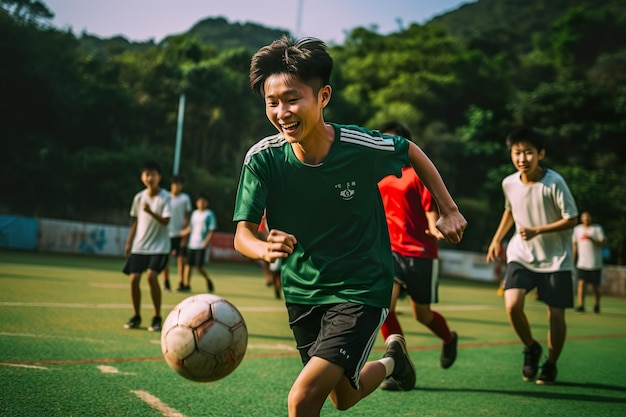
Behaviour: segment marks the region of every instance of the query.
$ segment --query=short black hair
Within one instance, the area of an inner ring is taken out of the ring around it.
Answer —
[[[390,133],[394,135],[403,137],[407,139],[412,140],[410,131],[406,125],[398,121],[393,120],[385,123],[380,126],[379,131],[383,133]]]
[[[249,75],[250,87],[257,95],[263,95],[263,86],[268,77],[275,74],[290,74],[311,87],[316,92],[324,86],[329,84],[334,61],[329,54],[324,42],[316,38],[308,37],[297,40],[284,35],[270,44],[259,49],[252,57]]]
[[[535,128],[525,127],[520,127],[513,131],[507,136],[506,140],[506,144],[509,149],[514,145],[523,142],[527,142],[531,144],[539,151],[545,150],[546,138],[543,132]]]
[[[181,175],[174,175],[171,179],[170,183],[175,183],[184,184],[184,177]]]
[[[150,160],[143,162],[141,172],[148,171],[156,171],[160,176],[161,174],[161,167],[157,162]]]
[[[207,201],[208,203],[209,201],[209,199],[207,194],[205,193],[199,193],[197,196],[196,200],[201,199],[203,199]]]

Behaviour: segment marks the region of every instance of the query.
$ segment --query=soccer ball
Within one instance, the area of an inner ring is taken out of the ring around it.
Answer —
[[[166,362],[178,374],[190,380],[198,382],[207,382],[216,381],[225,377],[235,370],[243,359],[247,346],[248,333],[245,321],[235,306],[223,298],[212,294],[199,294],[187,298],[174,307],[167,317],[163,325],[161,336],[161,347]]]

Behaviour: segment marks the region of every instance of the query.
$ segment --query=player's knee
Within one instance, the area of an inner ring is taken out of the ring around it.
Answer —
[[[312,392],[308,393],[295,384],[291,389],[288,396],[288,403],[289,415],[305,415],[313,410],[320,410],[323,403],[319,404]]]

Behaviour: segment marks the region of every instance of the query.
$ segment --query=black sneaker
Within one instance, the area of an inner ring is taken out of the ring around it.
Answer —
[[[538,368],[538,364],[542,353],[542,349],[541,345],[537,342],[533,340],[533,344],[529,347],[525,348],[523,352],[524,354],[524,361],[522,369],[523,379],[528,382],[533,381],[537,374]]]
[[[546,360],[542,366],[542,370],[540,374],[537,379],[536,383],[542,385],[550,385],[554,384],[556,379],[557,373],[557,369],[555,364]]]
[[[594,310],[593,310],[595,314],[599,314],[600,312],[600,307],[599,305],[595,305],[594,308]]]
[[[123,325],[125,329],[134,329],[139,328],[139,327],[141,323],[141,317],[138,315],[134,315],[136,316],[131,317],[127,323]]]
[[[580,313],[585,313],[585,307],[583,306],[579,306],[575,308],[575,312]]]
[[[415,387],[416,379],[416,374],[414,366],[410,359],[407,351],[404,337],[399,334],[391,334],[385,342],[386,346],[386,351],[383,357],[390,357],[394,359],[394,369],[391,375],[397,383],[400,389],[404,391],[410,391]]]
[[[164,283],[164,291],[169,292],[171,291],[171,288],[169,280],[165,280]]]
[[[440,364],[442,368],[447,369],[451,367],[455,361],[457,356],[458,334],[454,331],[452,331],[453,340],[447,344],[443,343],[440,359]]]
[[[162,319],[160,316],[157,316],[153,317],[151,326],[149,328],[148,326],[148,331],[154,332],[158,332],[161,331],[162,325]]]
[[[385,379],[380,385],[381,390],[397,391],[401,390],[399,383],[392,376],[385,378]]]
[[[189,286],[180,285],[177,289],[177,292],[190,292],[191,290]]]

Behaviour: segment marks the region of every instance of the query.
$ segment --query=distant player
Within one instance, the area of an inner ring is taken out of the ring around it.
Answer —
[[[592,216],[587,210],[580,215],[581,223],[574,228],[573,233],[573,252],[576,263],[576,272],[578,283],[577,290],[578,306],[575,311],[585,313],[584,301],[585,295],[585,287],[587,284],[591,285],[594,297],[594,313],[600,313],[600,289],[603,265],[602,249],[605,244],[605,236],[603,228],[600,225],[592,223]]]
[[[161,309],[161,291],[157,275],[165,268],[170,250],[170,241],[168,231],[168,226],[170,215],[170,193],[160,188],[161,172],[160,166],[153,162],[145,162],[141,172],[141,180],[146,188],[134,196],[130,212],[134,220],[130,228],[125,247],[125,252],[127,259],[123,269],[124,273],[130,276],[132,305],[134,314],[124,326],[128,329],[138,328],[141,323],[140,309],[141,305],[140,279],[143,272],[147,271],[147,278],[154,309],[154,316],[149,331],[160,331],[162,326]]]
[[[192,212],[188,227],[181,233],[189,238],[187,256],[187,263],[185,267],[184,280],[182,285],[179,291],[187,292],[191,291],[190,284],[193,268],[202,275],[206,282],[208,292],[214,292],[214,285],[209,275],[204,268],[210,249],[210,243],[217,226],[216,216],[213,211],[209,209],[209,201],[207,195],[201,194],[196,198],[196,209]]]
[[[541,373],[536,380],[537,384],[554,384],[557,374],[557,362],[565,342],[566,332],[565,309],[573,307],[572,258],[571,229],[575,226],[578,213],[576,203],[563,177],[553,170],[539,165],[546,153],[544,135],[536,129],[522,128],[510,133],[506,140],[512,162],[517,171],[503,179],[502,184],[505,200],[505,208],[499,225],[488,249],[487,262],[496,260],[502,248],[502,241],[510,229],[515,225],[515,232],[506,249],[507,264],[504,289],[505,308],[510,322],[525,347],[522,373],[524,381],[534,381],[538,371],[538,365],[542,352],[542,347],[532,336],[531,330],[524,308],[526,294],[536,288],[539,299],[548,305],[549,328],[548,335],[548,358],[543,364]]]
[[[182,237],[181,232],[187,227],[192,209],[191,200],[188,194],[183,192],[184,184],[184,177],[177,175],[172,177],[170,186],[171,204],[171,217],[168,226],[171,245],[171,256],[175,256],[178,275],[179,288],[183,285],[184,269],[186,261],[186,255],[187,237]],[[169,264],[163,271],[164,288],[167,292],[171,290],[169,278]]]
[[[411,167],[404,167],[400,178],[393,175],[384,178],[378,183],[383,202],[389,230],[394,267],[394,285],[389,313],[381,329],[385,340],[392,334],[404,334],[396,315],[395,309],[400,291],[405,290],[409,296],[414,318],[425,326],[434,334],[442,340],[442,349],[440,357],[440,366],[445,369],[452,366],[457,356],[458,334],[450,329],[444,317],[439,313],[431,309],[431,303],[438,303],[438,277],[439,265],[437,240],[444,238],[436,228],[436,223],[439,217],[438,208],[431,194]],[[380,127],[380,131],[386,134],[403,137],[411,141],[411,134],[407,127],[398,122],[389,122]],[[398,382],[389,376],[381,385],[382,390],[399,390]]]

